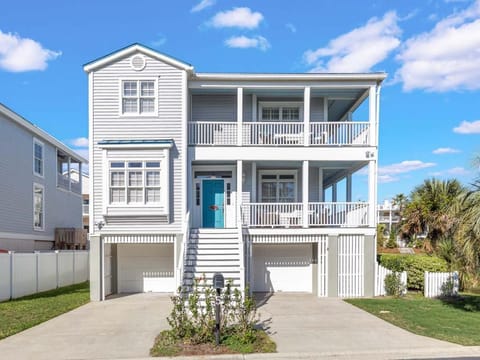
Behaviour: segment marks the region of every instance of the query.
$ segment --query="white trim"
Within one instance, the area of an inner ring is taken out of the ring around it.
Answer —
[[[168,149],[172,147],[174,145],[171,143],[158,144],[140,143],[134,143],[130,144],[98,144],[98,147],[102,149]]]
[[[297,74],[253,73],[248,74],[242,73],[196,73],[193,78],[200,80],[296,80],[300,81],[311,80],[363,80],[382,81],[387,77],[387,73],[379,72],[377,73],[339,73],[335,74],[329,73],[309,73]]]
[[[80,162],[87,163],[89,162],[86,159],[76,153],[51,135],[36,126],[20,116],[8,108],[1,104],[0,105],[0,114],[4,115],[9,119],[30,131],[36,136],[56,147],[57,147],[64,151],[69,155]]]
[[[45,144],[41,141],[35,137],[33,137],[33,174],[38,177],[43,178],[44,178],[45,172]],[[41,173],[37,173],[35,167],[35,162],[36,158],[35,153],[35,145],[40,145],[42,150],[41,167]]]
[[[259,197],[257,198],[261,201],[259,202],[264,202],[262,199],[263,194],[262,193],[262,175],[266,174],[269,175],[294,175],[294,179],[295,185],[294,193],[295,197],[293,202],[297,202],[298,196],[298,170],[296,169],[264,169],[258,171],[259,180],[258,183],[258,191]],[[277,187],[276,201],[277,203],[278,201],[278,189]],[[280,179],[277,179],[277,183],[278,181]]]
[[[244,235],[283,235],[281,234],[288,235],[294,234],[297,235],[307,234],[328,235],[348,235],[353,234],[369,236],[376,234],[376,230],[374,227],[348,228],[337,228],[331,227],[333,228],[252,228],[244,229]]]
[[[188,196],[189,192],[188,187],[188,176],[189,172],[188,155],[188,104],[187,100],[189,96],[188,95],[188,83],[187,74],[184,70],[182,73],[182,111],[181,115],[182,127],[181,142],[182,140],[181,149],[181,153],[180,155],[182,160],[181,173],[181,180],[182,178],[181,187],[182,196],[181,199],[181,210],[182,218],[186,216],[187,212]]]
[[[102,67],[110,63],[130,55],[134,53],[139,52],[156,59],[164,62],[178,68],[191,72],[193,72],[193,66],[190,65],[177,60],[153,50],[147,48],[139,44],[135,44],[126,48],[116,52],[110,55],[85,65],[83,70],[86,72],[90,72]]]
[[[130,59],[130,64],[131,68],[135,71],[141,71],[145,69],[147,61],[146,62],[146,57],[140,54],[134,54]],[[140,58],[143,62],[142,66],[140,68],[136,68],[134,64],[133,65],[133,61],[136,57]]]
[[[45,231],[45,187],[42,185],[37,183],[33,183],[32,200],[33,220],[33,230],[36,231]],[[40,227],[35,226],[35,191],[37,187],[42,189],[42,193],[42,226]]]
[[[303,102],[299,101],[286,101],[288,102],[280,101],[258,101],[258,111],[259,117],[258,115],[259,122],[280,122],[284,121],[293,122],[302,122],[304,118],[304,109]],[[282,109],[285,107],[298,107],[299,111],[299,120],[286,119],[288,120],[283,120],[282,115]],[[277,120],[263,119],[263,111],[262,111],[264,107],[273,107],[279,109],[279,119]]]
[[[124,233],[120,234],[105,234],[101,236],[104,240],[105,244],[136,244],[169,243],[174,243],[176,238],[177,234],[173,233],[165,234],[127,234]]]
[[[29,234],[17,233],[4,232],[0,232],[0,239],[6,239],[25,240],[29,240],[50,241],[54,241],[54,236],[42,235]]]
[[[133,76],[123,77],[118,78],[119,82],[119,104],[118,113],[119,117],[125,118],[132,117],[157,117],[158,115],[159,92],[158,89],[159,84],[158,77],[156,78],[151,76],[147,77],[143,77],[141,75],[137,76]],[[134,82],[138,83],[137,84],[137,96],[135,97],[137,100],[137,113],[123,113],[123,83],[127,81]],[[141,81],[154,81],[154,111],[147,113],[141,113],[140,110],[141,88]]]
[[[88,120],[89,138],[88,136],[89,144],[89,163],[92,164],[89,170],[89,224],[89,233],[95,233],[94,206],[94,184],[93,180],[94,176],[94,169],[95,169],[93,160],[94,154],[94,136],[93,132],[94,112],[93,105],[94,107],[94,98],[93,94],[94,88],[94,80],[93,73],[88,73]]]

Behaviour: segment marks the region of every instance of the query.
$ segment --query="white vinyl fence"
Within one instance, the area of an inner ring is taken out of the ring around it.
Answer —
[[[19,253],[11,252],[7,254],[0,254],[0,301],[8,300],[32,294],[82,282],[87,281],[89,276],[89,262],[88,251],[74,251],[67,250],[63,251],[57,251],[26,253]]]
[[[386,275],[393,273],[393,271],[388,269],[377,263],[376,266],[376,273],[375,292],[375,296],[384,296],[386,295],[385,284],[385,279]],[[402,284],[403,284],[405,288],[404,293],[406,293],[407,285],[407,273],[408,272],[404,271],[400,273],[400,280]]]
[[[457,295],[459,288],[459,279],[458,272],[425,272],[424,279],[424,297],[431,298],[440,296],[451,295]]]

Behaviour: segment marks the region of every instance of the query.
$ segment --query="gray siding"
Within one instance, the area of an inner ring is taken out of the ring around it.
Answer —
[[[124,58],[93,73],[93,89],[89,89],[93,95],[93,134],[89,134],[93,140],[93,159],[91,169],[93,180],[92,197],[94,222],[104,221],[102,214],[102,207],[103,201],[109,201],[103,195],[103,176],[102,151],[97,144],[100,140],[117,139],[163,139],[168,138],[174,140],[174,146],[170,151],[170,219],[168,223],[163,222],[146,221],[130,216],[104,227],[104,232],[133,232],[137,231],[148,232],[180,232],[183,219],[181,212],[182,196],[182,85],[182,75],[183,71],[152,58],[146,56],[146,68],[139,72],[133,70],[130,66],[130,57]],[[122,77],[137,79],[145,78],[158,80],[158,113],[154,116],[128,117],[120,116],[120,81]]]
[[[82,200],[81,195],[74,194],[56,188],[56,148],[42,139],[37,138],[44,143],[44,178],[33,175],[33,143],[34,135],[27,130],[0,114],[0,155],[0,197],[1,201],[0,212],[0,232],[14,233],[37,236],[41,238],[49,237],[53,240],[55,227],[71,227],[82,228]],[[45,217],[45,231],[33,231],[33,183],[44,185]]]
[[[324,98],[312,97],[311,100],[311,111],[310,109],[311,115],[311,121],[314,122],[320,122],[325,121],[324,118]]]

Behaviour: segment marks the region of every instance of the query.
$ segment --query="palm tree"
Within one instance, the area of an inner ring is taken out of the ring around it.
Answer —
[[[394,196],[392,200],[393,205],[397,205],[399,208],[400,215],[402,216],[403,211],[405,207],[408,202],[408,197],[402,193],[400,193]]]

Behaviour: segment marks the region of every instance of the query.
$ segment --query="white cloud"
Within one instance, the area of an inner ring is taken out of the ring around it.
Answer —
[[[198,12],[205,9],[206,8],[214,5],[216,1],[214,0],[201,0],[198,4],[193,7],[192,6],[191,12]]]
[[[438,22],[430,32],[425,32],[408,39],[397,57],[403,63],[395,75],[395,81],[403,81],[403,89],[407,91],[415,89],[424,89],[428,91],[439,92],[464,89],[471,90],[480,89],[480,64],[478,60],[480,53],[480,0],[476,0],[474,4],[462,11],[454,13]]]
[[[87,147],[89,146],[89,142],[88,138],[84,137],[78,137],[80,138],[76,138],[69,141],[69,143],[75,147],[79,147],[82,148]]]
[[[162,34],[158,34],[158,35],[157,39],[151,42],[151,45],[155,47],[159,47],[165,44],[167,40],[166,36],[165,36]]]
[[[400,180],[400,178],[389,175],[378,175],[377,178],[379,183],[387,183],[396,182]]]
[[[380,175],[391,175],[389,176],[400,174],[431,167],[436,166],[436,164],[431,162],[425,162],[418,160],[407,160],[402,162],[380,167],[379,166],[378,173]]]
[[[437,154],[438,155],[443,154],[447,154],[460,153],[461,151],[457,149],[447,147],[441,148],[443,147],[439,148],[438,148],[432,151],[433,154]]]
[[[454,167],[443,171],[433,172],[429,174],[432,176],[443,176],[447,175],[460,176],[464,176],[469,175],[472,173],[470,171],[462,167]]]
[[[251,8],[245,7],[238,7],[231,10],[219,12],[210,20],[209,24],[214,27],[218,28],[229,27],[236,27],[241,28],[252,29],[257,28],[260,23],[263,19],[263,15],[259,12],[252,12]]]
[[[304,58],[308,65],[313,66],[312,72],[365,72],[370,71],[372,67],[384,60],[388,55],[392,51],[400,45],[399,37],[401,33],[400,29],[397,25],[398,18],[395,12],[388,12],[380,19],[375,17],[370,19],[365,25],[357,28],[330,41],[326,47],[319,48],[316,50],[309,50],[304,53]]]
[[[285,25],[287,29],[291,31],[292,33],[296,33],[297,30],[295,26],[291,23],[288,23]]]
[[[0,68],[12,72],[21,72],[37,70],[45,70],[48,66],[47,61],[55,59],[62,54],[60,51],[53,51],[42,47],[40,43],[28,38],[21,38],[18,34],[4,33],[0,30]]]
[[[480,132],[480,120],[476,120],[478,121],[467,122],[469,121],[462,121],[460,125],[459,126],[454,128],[453,130],[455,133],[464,134],[479,134]]]
[[[267,39],[261,36],[250,37],[242,36],[235,36],[237,37],[232,37],[226,40],[225,41],[225,45],[232,48],[257,48],[265,52],[269,47],[270,49],[270,44]]]

